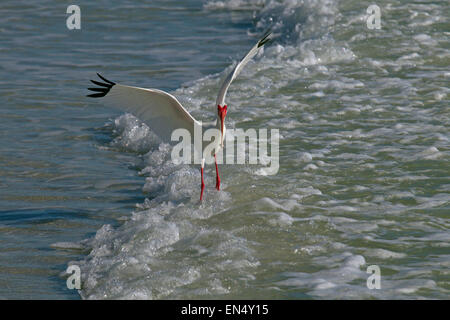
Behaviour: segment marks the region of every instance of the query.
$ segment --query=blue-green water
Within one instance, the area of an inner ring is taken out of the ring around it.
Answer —
[[[0,4],[0,298],[102,299],[107,298],[165,299],[188,298],[321,298],[432,299],[449,297],[450,244],[449,223],[450,178],[449,153],[449,4],[445,1],[377,1],[381,11],[381,30],[370,30],[366,25],[368,1],[292,1],[258,0],[190,1],[85,1],[77,3],[81,9],[81,30],[66,29],[66,5],[48,1],[4,1]],[[200,178],[197,166],[172,166],[169,147],[156,140],[150,129],[130,115],[124,115],[86,97],[89,81],[98,71],[111,80],[125,84],[166,90],[175,95],[198,120],[215,116],[214,102],[220,83],[235,62],[271,27],[275,40],[243,70],[230,89],[228,99],[228,127],[280,129],[280,170],[276,176],[265,176],[260,165],[221,165],[222,192],[215,191],[214,166],[206,167],[205,202],[198,204]],[[82,267],[82,291],[68,290],[63,274],[70,263]],[[381,272],[381,290],[366,287],[368,265],[379,265]]]

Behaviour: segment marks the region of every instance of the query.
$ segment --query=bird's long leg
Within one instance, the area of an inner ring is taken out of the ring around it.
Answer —
[[[200,201],[202,201],[203,193],[205,185],[204,182],[204,167],[205,159],[202,159],[201,166],[201,190]]]
[[[216,176],[216,189],[219,190],[220,190],[220,179],[219,175],[217,162],[216,155],[215,153],[214,156],[215,160]]]

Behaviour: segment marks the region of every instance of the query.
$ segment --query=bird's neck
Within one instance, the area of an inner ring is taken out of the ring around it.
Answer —
[[[215,124],[215,126],[220,132],[221,128],[221,121],[219,117],[217,117]],[[226,122],[224,119],[223,128],[225,132],[226,126]]]
[[[221,122],[220,117],[217,117],[216,124],[215,126],[218,131],[221,132],[222,128],[221,127]],[[225,140],[226,128],[225,121],[224,119],[223,128],[223,140]],[[218,141],[221,148],[222,145],[222,141]]]

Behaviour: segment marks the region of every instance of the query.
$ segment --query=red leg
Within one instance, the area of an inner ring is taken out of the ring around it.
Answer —
[[[205,185],[204,182],[204,172],[203,174],[204,168],[204,161],[203,159],[201,166],[201,190],[200,201],[202,201],[203,193]]]
[[[216,174],[216,189],[219,190],[220,190],[220,179],[219,175],[217,162],[216,157],[216,155],[214,155],[215,160]]]

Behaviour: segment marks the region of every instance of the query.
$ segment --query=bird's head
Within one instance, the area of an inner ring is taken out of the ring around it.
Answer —
[[[224,123],[227,112],[227,105],[222,106],[218,105],[218,117],[220,121],[221,135],[221,144],[223,148],[223,141],[224,127]]]

